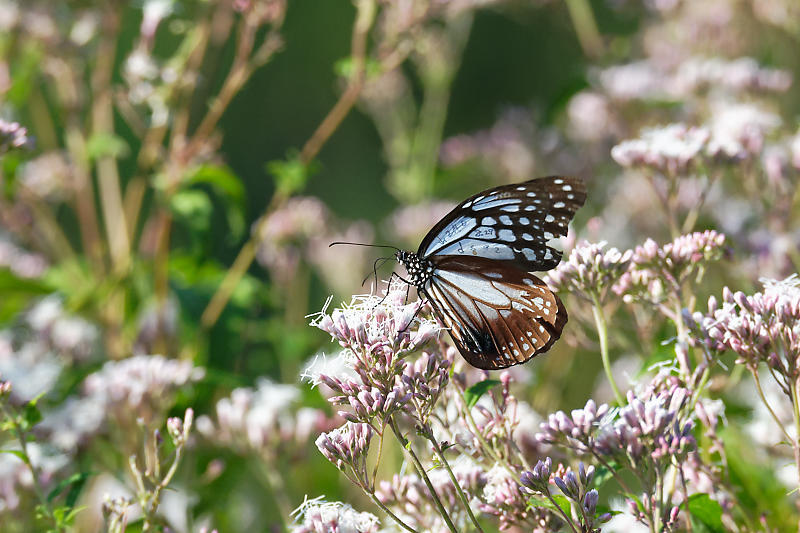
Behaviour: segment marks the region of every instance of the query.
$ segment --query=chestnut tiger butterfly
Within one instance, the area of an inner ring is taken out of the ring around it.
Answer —
[[[547,245],[548,240],[567,234],[568,223],[586,200],[586,189],[582,179],[553,176],[488,189],[463,201],[436,224],[424,238],[417,252],[399,251],[394,256],[406,269],[410,283],[426,298],[435,314],[447,328],[458,350],[470,365],[487,370],[500,369],[526,362],[538,354],[547,351],[559,337],[568,319],[567,312],[557,295],[540,279],[531,273],[549,270],[558,265],[563,253]]]

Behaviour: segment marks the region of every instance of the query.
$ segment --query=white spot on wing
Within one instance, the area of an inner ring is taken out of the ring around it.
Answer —
[[[495,225],[497,222],[494,218],[490,217],[484,217],[481,223],[484,225]]]
[[[548,214],[545,218],[545,222],[550,223],[554,221],[555,220],[555,216],[554,218],[553,215]]]
[[[510,206],[506,206],[499,208],[503,211],[510,212],[515,212],[519,211],[519,206],[515,205],[511,205]]]
[[[505,229],[501,229],[498,233],[499,238],[504,241],[511,242],[515,242],[516,238],[512,230]]]
[[[520,224],[524,225],[528,225],[530,222],[528,218],[526,217],[520,217],[519,222]]]
[[[506,215],[501,215],[499,218],[500,222],[505,225],[512,225],[513,222],[512,221],[510,217]]]
[[[524,240],[530,241],[534,240],[534,238],[531,234],[527,233],[523,233],[522,236]]]

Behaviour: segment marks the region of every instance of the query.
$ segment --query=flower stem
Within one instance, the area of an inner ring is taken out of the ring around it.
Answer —
[[[758,394],[762,402],[767,409],[787,440],[787,443],[793,443],[795,440],[790,437],[783,424],[767,400],[763,391],[757,369],[751,369],[752,376],[753,375]]]
[[[410,443],[401,433],[395,422],[393,417],[389,417],[389,424],[393,432],[400,443],[402,448],[410,458],[415,467],[419,476],[425,483],[438,510],[450,531],[454,533],[458,532],[447,511],[444,507],[422,465],[410,445]]]
[[[566,5],[581,47],[586,55],[595,58],[603,54],[603,44],[592,9],[588,0],[566,0]]]
[[[9,411],[5,406],[1,406],[3,417],[6,420],[11,422],[12,430],[20,445],[21,451],[20,457],[30,471],[33,488],[42,510],[47,519],[52,523],[54,531],[60,532],[64,532],[64,527],[60,525],[54,514],[49,502],[45,495],[37,474],[36,468],[30,458],[27,445],[28,439],[27,432],[20,426],[14,413]]]
[[[454,486],[467,512],[469,517],[479,532],[483,533],[483,529],[472,511],[469,501],[460,485],[449,464],[439,444],[434,436],[430,434],[429,438],[438,457],[445,467]]]
[[[796,380],[792,380],[790,385],[791,393],[791,399],[796,435],[800,430],[800,405],[798,405],[798,389]],[[797,437],[790,441],[793,449],[796,465],[798,472],[798,476],[800,476],[800,438]]]
[[[592,295],[593,305],[592,309],[598,333],[600,345],[601,357],[605,372],[618,404],[622,407],[626,403],[615,382],[611,369],[608,348],[608,326],[600,303],[597,295]]]
[[[365,491],[370,497],[375,504],[389,516],[400,526],[407,531],[413,533],[417,533],[417,530],[416,530],[407,524],[390,510],[386,505],[377,498],[373,492]]]
[[[578,532],[573,523],[571,519],[566,513],[558,504],[552,496],[548,490],[546,493],[548,500],[552,503],[562,516],[565,521],[569,526],[574,533],[578,533]]]

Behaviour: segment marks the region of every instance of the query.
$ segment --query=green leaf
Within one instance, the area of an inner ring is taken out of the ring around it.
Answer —
[[[220,165],[207,164],[196,167],[190,171],[184,182],[185,185],[206,184],[210,186],[219,194],[237,202],[243,202],[245,198],[245,189],[240,179],[235,175],[231,169],[226,166]]]
[[[695,494],[689,497],[688,503],[689,511],[693,519],[702,524],[709,530],[714,533],[723,532],[727,531],[721,520],[723,511],[721,505],[716,501],[711,499],[708,494]]]
[[[39,399],[43,396],[44,392],[38,395],[38,396],[26,403],[22,409],[21,416],[21,424],[24,430],[26,430],[38,424],[42,419],[42,415],[37,405]]]
[[[176,216],[188,224],[189,227],[196,231],[206,231],[210,226],[210,218],[213,211],[213,206],[206,192],[198,189],[179,190],[170,198],[170,208]]]
[[[476,405],[480,398],[482,396],[489,390],[499,384],[500,384],[500,380],[488,379],[477,383],[468,388],[465,392],[465,395],[467,406],[470,409]]]
[[[21,460],[27,464],[27,457],[24,452],[20,450],[4,449],[0,449],[0,453],[5,453],[13,455],[17,457]]]
[[[592,486],[595,488],[599,488],[603,485],[608,481],[613,478],[614,472],[619,471],[619,466],[613,461],[609,463],[610,469],[603,465],[597,465],[595,470],[595,474],[593,478]]]
[[[106,157],[119,158],[127,157],[130,153],[130,148],[124,139],[111,133],[98,133],[91,136],[87,142],[87,155],[90,160],[94,160]]]
[[[245,216],[246,192],[241,180],[229,167],[222,165],[207,164],[196,167],[189,171],[182,183],[183,186],[204,185],[209,186],[222,202],[229,227],[231,239],[238,240],[246,229]]]
[[[352,58],[348,56],[339,60],[334,63],[334,72],[339,76],[345,78],[349,78],[353,75],[354,69]],[[382,73],[383,68],[380,62],[370,58],[367,58],[364,66],[367,80],[368,79],[376,77]]]
[[[69,508],[73,507],[82,488],[89,476],[89,472],[79,472],[81,473],[76,473],[63,480],[59,481],[47,496],[47,501],[51,502],[61,494],[65,490],[69,488],[65,505]],[[78,491],[74,491],[76,487]]]
[[[286,195],[290,195],[304,188],[309,178],[317,169],[317,165],[313,164],[304,164],[299,158],[299,154],[289,154],[285,160],[276,160],[269,162],[266,166],[267,172],[273,176],[277,188],[279,192]]]
[[[0,268],[0,303],[0,324],[8,322],[15,318],[23,309],[28,306],[31,300],[35,297],[50,293],[54,290],[50,285],[40,280],[27,279],[21,278],[12,273],[9,269],[4,268]]]
[[[534,495],[529,497],[528,502],[528,506],[534,508],[545,508],[554,512],[558,512],[558,507],[554,503],[544,496],[538,495]]]
[[[563,512],[567,514],[568,516],[571,515],[571,505],[569,499],[565,496],[560,494],[551,495]]]

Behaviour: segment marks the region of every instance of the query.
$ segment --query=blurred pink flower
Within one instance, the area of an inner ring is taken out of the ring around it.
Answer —
[[[711,135],[705,151],[711,156],[726,159],[739,160],[748,158],[761,152],[766,137],[782,124],[779,116],[754,104],[723,102],[712,103],[711,121],[709,126]]]
[[[611,155],[617,163],[625,167],[633,167],[642,166],[649,167],[664,173],[675,174],[686,172],[702,152],[710,136],[709,131],[705,128],[698,128],[687,126],[683,124],[672,124],[662,128],[648,128],[642,131],[640,139],[626,140],[612,148]]]

